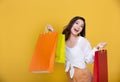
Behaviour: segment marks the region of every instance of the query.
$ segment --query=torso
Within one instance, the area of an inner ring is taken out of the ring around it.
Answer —
[[[71,40],[71,38],[66,41],[66,45],[70,48],[73,48],[76,44],[79,38],[80,37],[76,37],[72,38]]]
[[[86,52],[85,54],[84,50],[86,46],[84,45],[87,44],[87,40],[83,37],[81,36],[77,36],[79,37],[74,38],[76,37],[67,40],[66,43],[66,57],[67,61],[66,62],[66,68],[68,77],[70,82],[76,82],[73,80],[76,80],[80,82],[84,82],[82,81],[87,82],[91,82],[91,74],[89,70],[87,68],[85,62],[85,56]],[[74,69],[74,73],[73,71]]]

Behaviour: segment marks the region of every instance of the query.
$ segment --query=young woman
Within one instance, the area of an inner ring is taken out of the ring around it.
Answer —
[[[69,82],[92,82],[92,76],[89,70],[86,65],[86,63],[93,63],[94,59],[94,55],[95,51],[99,50],[99,48],[102,48],[106,46],[106,42],[104,42],[97,44],[97,46],[92,49],[90,44],[88,40],[85,37],[85,29],[86,25],[85,20],[83,17],[77,16],[73,18],[72,18],[66,27],[63,31],[62,33],[65,34],[66,48],[66,65],[65,63],[66,68],[65,70],[67,73],[68,78]],[[51,31],[53,31],[53,29],[51,25],[48,25],[47,28],[48,29]]]

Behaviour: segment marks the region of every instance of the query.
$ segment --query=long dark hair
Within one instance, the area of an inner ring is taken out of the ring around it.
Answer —
[[[86,27],[85,19],[83,17],[77,16],[73,18],[72,18],[68,24],[63,31],[62,34],[65,34],[65,41],[67,41],[70,36],[71,32],[71,29],[74,23],[79,19],[83,21],[84,23],[84,25],[82,31],[77,35],[79,36],[80,35],[84,37],[85,37],[85,25]]]

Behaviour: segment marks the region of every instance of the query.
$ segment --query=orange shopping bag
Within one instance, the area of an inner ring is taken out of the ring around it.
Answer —
[[[94,64],[93,77],[93,82],[108,82],[108,74],[107,61],[107,50],[98,50],[100,51],[96,51],[95,54]]]
[[[49,33],[41,34],[40,34],[37,42],[33,56],[31,62],[30,67],[30,71],[33,73],[48,73],[53,72],[54,65],[54,61],[56,48],[57,39],[58,33],[56,32],[47,32]]]

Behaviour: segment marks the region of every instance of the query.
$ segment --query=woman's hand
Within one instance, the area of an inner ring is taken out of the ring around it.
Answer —
[[[97,44],[96,48],[98,49],[103,48],[108,44],[106,42],[102,42],[98,44]]]
[[[54,30],[52,26],[50,25],[46,25],[46,27],[49,31],[53,32]]]

